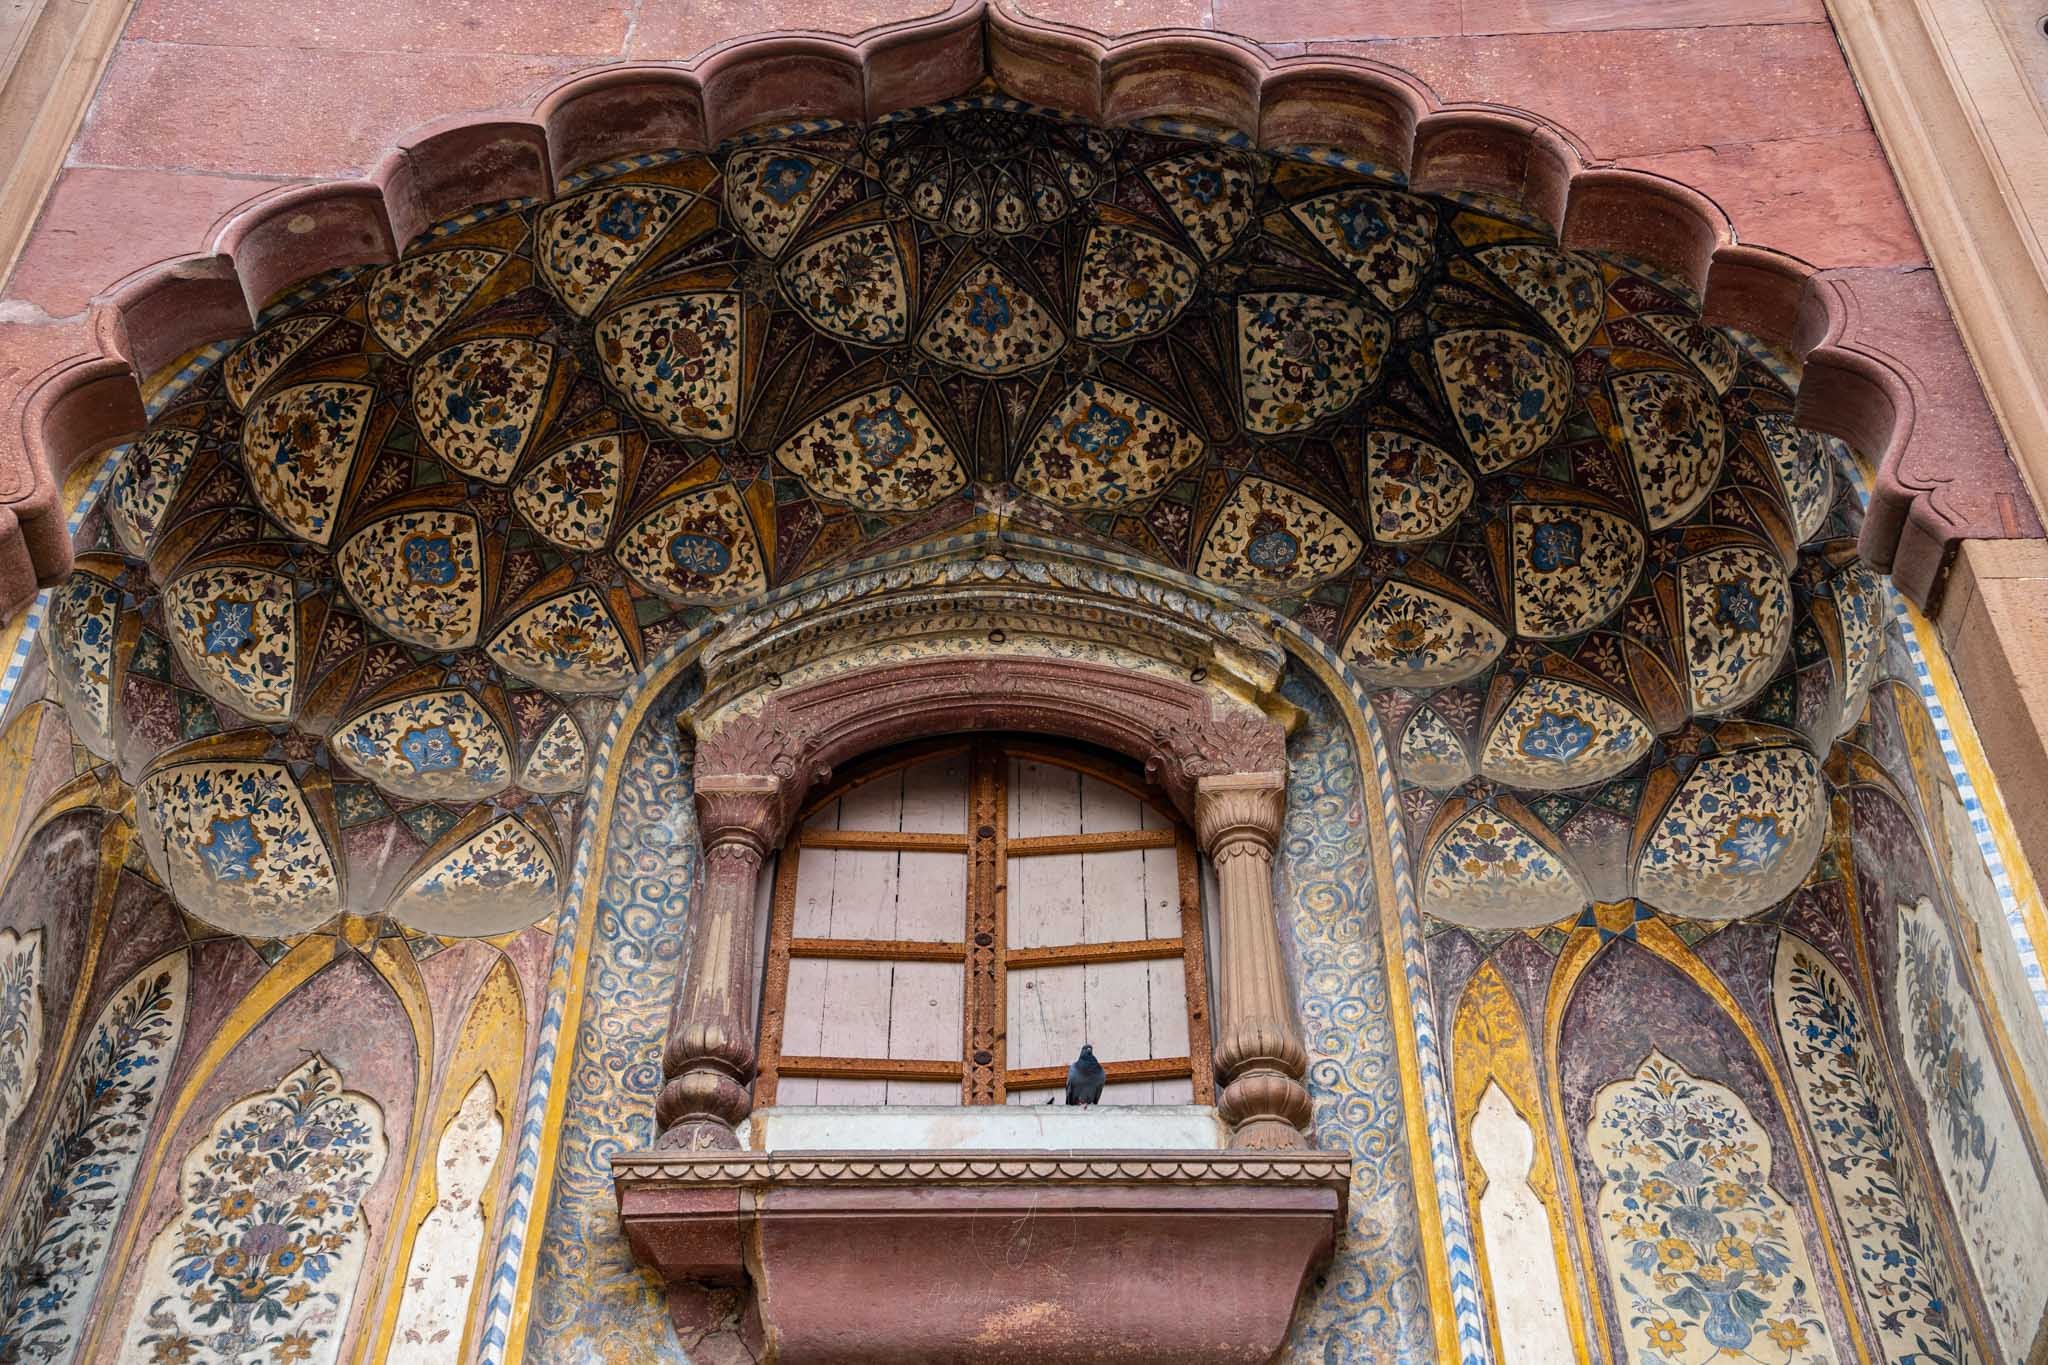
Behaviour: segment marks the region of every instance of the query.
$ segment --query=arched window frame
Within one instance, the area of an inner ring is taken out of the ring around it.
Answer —
[[[1183,1056],[1125,1060],[1102,1054],[1111,1082],[1188,1079],[1194,1105],[1215,1103],[1210,991],[1199,857],[1192,832],[1170,803],[1114,758],[1052,739],[1004,734],[954,737],[902,745],[864,756],[809,793],[764,880],[772,882],[761,989],[760,1059],[754,1097],[757,1109],[777,1105],[782,1079],[958,1081],[961,1106],[1005,1104],[1014,1090],[1056,1094],[1065,1077],[1065,1065],[1011,1066],[1008,971],[1171,960],[1180,965],[1187,1016],[1187,1049]],[[784,1046],[791,963],[802,959],[958,963],[971,984],[978,946],[990,971],[979,989],[964,989],[960,1059],[815,1057],[789,1053]],[[1011,917],[1033,911],[1010,898],[1012,859],[1156,848],[1173,850],[1178,931],[1173,937],[1012,947]],[[963,854],[967,862],[961,940],[803,937],[795,932],[800,871],[806,849]],[[804,823],[819,810],[864,785],[949,753],[967,757],[966,817],[961,834],[809,830]],[[1021,837],[1011,834],[1011,759],[1041,763],[1095,779],[1137,799],[1166,819],[1166,828]]]
[[[1306,1062],[1273,914],[1272,863],[1285,808],[1285,731],[1273,717],[1196,684],[1140,670],[1075,660],[996,655],[946,656],[826,676],[801,687],[769,690],[756,707],[723,718],[698,733],[695,787],[705,871],[701,908],[692,925],[689,964],[663,1052],[664,1082],[656,1104],[663,1148],[732,1151],[742,1146],[737,1127],[752,1111],[756,1069],[753,919],[764,863],[781,844],[807,794],[840,764],[890,745],[928,736],[1003,731],[1078,739],[1134,758],[1188,821],[1216,872],[1218,892],[1216,1068],[1225,1085],[1217,1104],[1236,1148],[1301,1150],[1309,1146]],[[993,952],[977,944],[968,954],[969,975],[994,972]]]

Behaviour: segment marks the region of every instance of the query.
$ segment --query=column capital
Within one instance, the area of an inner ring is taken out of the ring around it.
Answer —
[[[1257,852],[1269,857],[1277,845],[1284,819],[1286,774],[1280,770],[1203,776],[1196,782],[1195,821],[1201,848],[1213,861],[1221,863],[1244,852]]]

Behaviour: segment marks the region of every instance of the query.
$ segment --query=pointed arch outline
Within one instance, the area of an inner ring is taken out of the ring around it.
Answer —
[[[1872,1358],[1836,1240],[1820,1212],[1825,1208],[1812,1156],[1790,1119],[1797,1112],[1771,1047],[1725,985],[1661,919],[1652,914],[1633,919],[1629,940],[1672,967],[1713,1003],[1748,1046],[1788,1133],[1810,1215],[1818,1233],[1826,1265],[1858,1361],[1868,1363]],[[1560,1050],[1564,1017],[1578,985],[1606,945],[1601,927],[1582,919],[1559,954],[1544,1012],[1545,1079],[1554,1111],[1573,1223],[1587,1268],[1587,1288],[1599,1323],[1609,1325],[1606,1297],[1594,1268],[1604,1262],[1596,1253],[1580,1179],[1573,1132],[1566,1120]],[[1632,916],[1648,908],[1630,902]],[[1596,920],[1603,908],[1597,906],[1587,920]]]

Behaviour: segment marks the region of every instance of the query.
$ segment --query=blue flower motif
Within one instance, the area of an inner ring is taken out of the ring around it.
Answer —
[[[714,578],[725,571],[731,560],[730,548],[715,537],[696,533],[684,532],[673,537],[668,548],[671,559],[683,572]]]
[[[1578,565],[1583,555],[1583,530],[1576,522],[1556,520],[1536,522],[1531,533],[1530,557],[1533,568],[1543,572],[1552,572]]]
[[[909,450],[915,442],[915,433],[900,412],[891,406],[856,415],[852,423],[853,434],[869,464],[875,468],[886,469]]]
[[[254,633],[253,625],[254,605],[251,601],[235,598],[222,598],[217,601],[203,631],[202,646],[204,653],[210,656],[237,653],[252,640]]]
[[[1773,865],[1789,844],[1789,840],[1780,830],[1778,817],[1771,814],[1738,816],[1724,836],[1717,843],[1718,850],[1731,859],[1735,871],[1758,871]]]
[[[460,767],[464,752],[445,724],[409,730],[400,740],[400,752],[418,774],[452,770]]]
[[[1337,212],[1337,222],[1347,243],[1353,250],[1365,251],[1392,236],[1392,224],[1368,202],[1361,200],[1348,205]]]
[[[197,851],[206,871],[214,880],[223,882],[256,880],[259,874],[254,862],[263,853],[263,845],[248,815],[230,818],[216,817],[211,822],[211,834],[208,842],[197,846]]]
[[[1595,736],[1594,728],[1580,717],[1545,708],[1536,721],[1524,730],[1518,746],[1525,755],[1540,760],[1559,762],[1567,762],[1584,752],[1591,744]]]
[[[785,206],[808,187],[814,173],[812,164],[798,157],[778,156],[769,160],[763,169],[760,181],[761,191],[779,206]]]
[[[1754,632],[1760,629],[1760,599],[1745,583],[1720,583],[1715,587],[1716,621],[1723,627],[1743,632]]]
[[[644,228],[652,208],[652,204],[629,195],[613,198],[600,214],[595,225],[598,232],[622,242],[630,243],[636,240]]]
[[[402,555],[408,576],[413,582],[445,587],[458,576],[458,568],[454,560],[451,539],[445,536],[414,536],[403,542]]]
[[[1246,547],[1245,556],[1256,567],[1270,571],[1278,571],[1290,567],[1300,555],[1299,538],[1287,529],[1274,529],[1253,538]]]
[[[976,295],[967,315],[968,322],[993,337],[1013,321],[1012,309],[1006,296],[993,280],[984,284]]]
[[[1181,179],[1183,189],[1203,207],[1211,205],[1223,192],[1223,177],[1217,169],[1205,167],[1197,167],[1184,173]]]
[[[1132,421],[1099,403],[1092,403],[1085,415],[1067,426],[1064,434],[1072,444],[1086,453],[1097,455],[1119,451],[1129,440],[1135,429]]]

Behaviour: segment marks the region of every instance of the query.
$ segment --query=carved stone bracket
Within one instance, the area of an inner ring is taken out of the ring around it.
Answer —
[[[672,1285],[732,1285],[751,1278],[779,1358],[1016,1363],[1117,1358],[1201,1364],[1269,1360],[1281,1344],[1301,1285],[1330,1255],[1345,1216],[1351,1158],[1338,1152],[955,1152],[623,1154],[612,1161],[623,1225],[639,1259],[660,1268]]]

